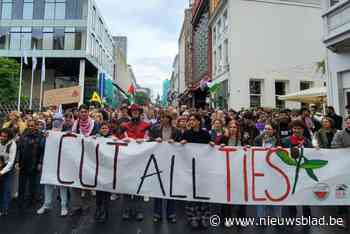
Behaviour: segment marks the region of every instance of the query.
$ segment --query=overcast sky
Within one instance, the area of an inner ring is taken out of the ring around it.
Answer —
[[[188,6],[188,0],[142,0],[136,1],[114,0],[97,0],[97,4],[100,9],[109,29],[113,35],[124,35],[128,37],[128,62],[133,68],[139,84],[152,89],[154,97],[161,93],[162,87],[162,81],[170,77],[172,69],[172,62],[178,50],[178,39],[184,13],[184,9]]]

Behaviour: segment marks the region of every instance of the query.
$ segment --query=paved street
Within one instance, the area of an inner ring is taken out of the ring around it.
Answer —
[[[278,234],[285,233],[294,234],[298,233],[331,234],[335,233],[340,234],[350,233],[338,227],[316,227],[312,228],[308,231],[299,227],[282,229],[272,228],[257,228],[249,227],[240,229],[236,228],[227,228],[223,227],[217,228],[211,228],[207,230],[193,230],[186,226],[183,218],[183,211],[179,205],[177,210],[178,222],[175,224],[169,224],[165,222],[158,224],[154,224],[152,220],[152,202],[145,203],[145,209],[147,212],[145,221],[140,223],[135,221],[121,221],[121,200],[111,202],[111,213],[109,221],[105,224],[96,224],[93,217],[94,211],[94,205],[90,199],[91,208],[87,215],[80,217],[72,217],[62,218],[58,217],[59,209],[56,208],[47,215],[39,216],[35,215],[32,211],[26,211],[24,215],[19,217],[14,211],[7,217],[0,219],[1,233],[12,234],[94,234],[98,233],[109,234],[115,234],[119,233],[124,234],[178,234],[201,233],[245,233],[249,234],[258,233],[274,233]],[[317,207],[313,209],[313,216],[331,215],[336,216],[333,208],[323,208],[323,212]],[[254,207],[248,207],[248,216],[254,217]]]

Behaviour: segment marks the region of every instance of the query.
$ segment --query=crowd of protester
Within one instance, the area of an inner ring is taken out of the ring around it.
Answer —
[[[78,109],[66,110],[63,114],[53,106],[44,112],[25,111],[22,113],[12,112],[1,122],[0,140],[0,216],[6,216],[14,199],[20,212],[29,207],[35,209],[36,215],[43,215],[53,208],[54,197],[59,193],[59,198],[61,210],[60,215],[64,217],[70,215],[84,215],[87,209],[87,205],[84,198],[89,193],[96,198],[95,218],[97,222],[106,222],[109,215],[110,202],[119,198],[123,199],[122,208],[122,220],[134,219],[141,222],[144,218],[142,204],[150,198],[137,196],[112,194],[104,192],[85,191],[80,189],[71,189],[49,185],[40,185],[40,179],[47,131],[62,131],[97,137],[116,138],[127,142],[135,141],[141,144],[147,141],[165,142],[183,144],[190,143],[209,144],[213,147],[236,146],[252,146],[293,148],[302,145],[307,148],[345,148],[350,147],[350,116],[344,119],[336,114],[333,107],[327,107],[324,115],[317,112],[317,106],[312,106],[298,110],[276,110],[260,108],[253,110],[214,110],[189,108],[185,106],[163,108],[152,106],[144,106],[123,104],[118,109],[89,107],[82,104]],[[190,226],[196,228],[201,226],[205,228],[209,227],[209,219],[214,208],[213,204],[194,202],[178,202],[171,200],[153,199],[154,204],[153,219],[155,223],[161,222],[163,218],[163,205],[165,205],[166,220],[171,223],[176,223],[176,208],[180,203],[185,207],[184,212]],[[274,216],[287,216],[296,217],[297,207],[271,206],[256,206],[256,213],[257,217]],[[223,217],[230,217],[235,214],[241,217],[246,216],[246,205],[219,205]],[[347,207],[337,207],[338,214],[349,220],[349,211]],[[302,209],[303,215],[308,216],[312,214],[312,208],[305,205]]]

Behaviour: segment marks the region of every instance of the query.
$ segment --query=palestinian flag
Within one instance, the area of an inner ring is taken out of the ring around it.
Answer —
[[[131,84],[128,89],[128,93],[132,95],[135,94],[136,91],[134,86],[135,85]]]

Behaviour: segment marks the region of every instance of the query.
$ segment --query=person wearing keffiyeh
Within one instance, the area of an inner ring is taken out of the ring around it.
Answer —
[[[74,123],[72,129],[72,133],[82,134],[86,137],[93,136],[97,134],[99,130],[99,126],[94,120],[89,117],[89,108],[85,105],[81,105],[79,108],[79,114],[78,118]],[[84,209],[83,205],[84,205],[83,201],[81,197],[81,189],[72,189],[73,197],[72,205],[73,209],[72,210],[71,215],[79,215],[83,214]],[[86,211],[87,209],[89,207],[86,207]]]

